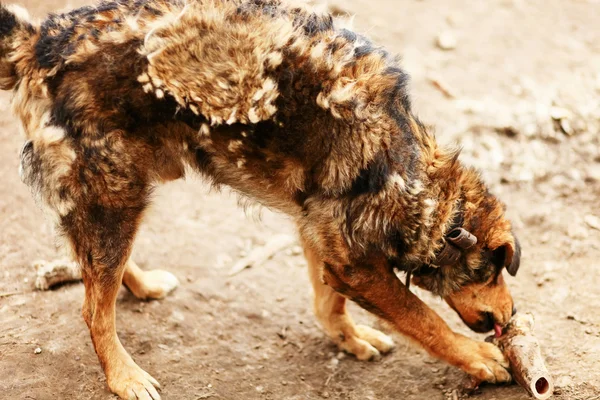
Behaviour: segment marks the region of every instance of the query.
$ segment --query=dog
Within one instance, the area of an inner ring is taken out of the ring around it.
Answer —
[[[355,325],[344,305],[351,299],[439,358],[482,381],[503,382],[511,380],[506,360],[497,347],[454,333],[442,319],[409,290],[410,282],[443,298],[475,332],[500,331],[514,313],[514,304],[503,277],[503,270],[514,276],[520,265],[520,247],[501,202],[489,192],[477,171],[460,163],[458,150],[440,148],[430,130],[414,116],[408,94],[408,78],[396,59],[361,35],[335,27],[331,17],[277,0],[110,0],[35,22],[16,6],[0,6],[0,88],[13,91],[12,106],[27,139],[21,154],[21,177],[51,216],[59,235],[81,267],[85,290],[82,313],[111,391],[125,399],[160,399],[158,382],[135,363],[116,337],[115,300],[122,282],[139,298],[161,298],[177,285],[176,277],[164,271],[141,271],[130,257],[133,242],[155,185],[183,177],[188,167],[207,177],[216,186],[225,185],[265,206],[289,215],[297,224],[315,294],[315,315],[328,335],[343,350],[364,361],[393,349],[391,337],[369,327]],[[399,270],[407,273],[406,283],[398,278]]]

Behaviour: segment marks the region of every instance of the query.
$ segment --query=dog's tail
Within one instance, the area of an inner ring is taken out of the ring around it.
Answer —
[[[20,6],[0,4],[0,89],[5,90],[9,90],[14,88],[18,81],[18,77],[14,63],[11,59],[11,56],[18,46],[19,39],[29,36],[35,32],[35,28],[31,22],[28,12]]]

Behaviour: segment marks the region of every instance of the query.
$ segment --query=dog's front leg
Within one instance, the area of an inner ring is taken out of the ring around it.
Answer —
[[[401,333],[416,341],[431,354],[463,370],[482,381],[497,382],[510,381],[511,377],[507,370],[508,364],[499,349],[492,344],[476,341],[454,332],[448,326],[439,316],[416,296],[408,290],[384,262],[379,265],[325,265],[323,278],[326,283],[345,296],[354,301],[362,307],[389,322]]]

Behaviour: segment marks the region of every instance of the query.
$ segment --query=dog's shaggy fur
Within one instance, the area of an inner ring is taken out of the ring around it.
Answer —
[[[114,330],[115,295],[122,280],[140,297],[160,297],[166,292],[128,260],[136,232],[155,184],[183,177],[186,165],[204,174],[216,185],[226,185],[268,207],[282,211],[297,221],[311,271],[317,316],[339,346],[363,359],[391,349],[390,338],[370,328],[355,326],[343,307],[347,297],[380,317],[436,355],[483,380],[502,381],[510,379],[498,349],[451,332],[445,323],[398,280],[393,269],[412,273],[417,284],[445,298],[471,327],[482,332],[509,321],[513,305],[501,273],[504,266],[514,275],[519,266],[519,246],[504,215],[503,205],[488,192],[477,173],[458,162],[458,153],[440,148],[425,126],[414,117],[407,91],[407,76],[392,57],[365,38],[347,30],[335,28],[331,17],[292,7],[279,0],[115,0],[49,17],[39,25],[15,8],[0,7],[0,88],[14,91],[13,106],[28,140],[22,152],[22,177],[53,215],[56,226],[82,268],[86,292],[83,313],[111,389],[124,398],[158,398],[155,380],[137,366],[121,346]],[[436,259],[448,243],[446,234],[459,226],[477,237],[477,245],[463,251],[457,263],[437,266]]]

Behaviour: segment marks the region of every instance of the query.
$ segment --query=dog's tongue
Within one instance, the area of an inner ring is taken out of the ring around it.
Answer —
[[[498,338],[501,336],[502,336],[502,328],[499,324],[496,324],[494,325],[495,337]]]

